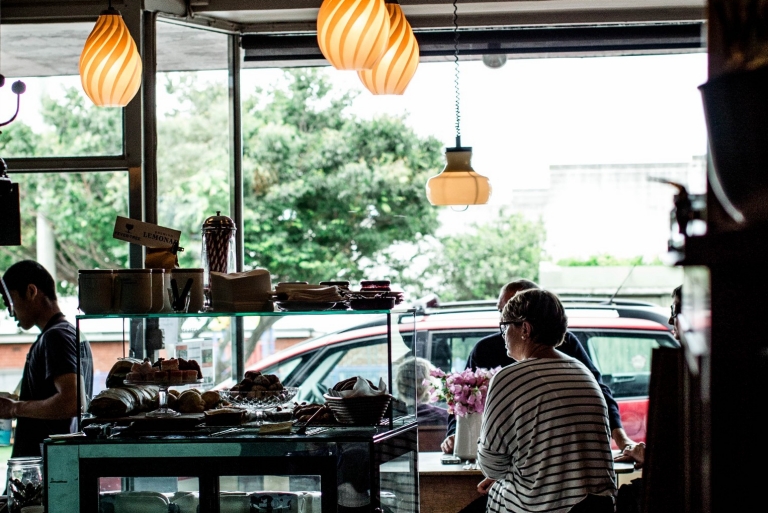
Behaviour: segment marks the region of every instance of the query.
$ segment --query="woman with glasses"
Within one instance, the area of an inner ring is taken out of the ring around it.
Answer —
[[[504,368],[492,378],[489,387],[478,450],[478,464],[487,478],[478,485],[478,491],[488,494],[487,512],[491,513],[532,511],[610,513],[614,511],[615,479],[606,402],[595,378],[583,364],[555,349],[565,337],[567,322],[562,303],[549,291],[532,289],[517,294],[504,306],[500,326],[508,353],[516,362]]]

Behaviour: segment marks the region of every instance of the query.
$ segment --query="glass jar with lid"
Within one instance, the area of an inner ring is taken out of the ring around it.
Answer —
[[[204,271],[204,287],[207,293],[210,286],[210,272],[232,273],[236,271],[235,252],[235,239],[236,227],[235,223],[230,217],[221,215],[221,211],[217,211],[216,215],[208,217],[202,225],[202,258]]]
[[[7,480],[8,502],[8,510],[12,513],[20,513],[22,509],[31,506],[37,506],[42,507],[44,486],[43,469],[43,457],[16,457],[8,460]]]

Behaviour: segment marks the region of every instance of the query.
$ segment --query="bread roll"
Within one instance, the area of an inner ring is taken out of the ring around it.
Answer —
[[[221,397],[219,393],[214,391],[207,391],[202,394],[202,397],[205,403],[205,409],[209,410],[216,407],[221,401]]]
[[[205,409],[205,402],[200,393],[196,390],[188,390],[181,393],[178,398],[176,404],[176,409],[181,413],[202,413]]]

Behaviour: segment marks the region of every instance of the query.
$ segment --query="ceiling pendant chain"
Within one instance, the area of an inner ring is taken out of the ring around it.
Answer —
[[[460,98],[459,75],[459,57],[458,42],[459,40],[457,8],[457,0],[453,0],[453,14],[454,36],[454,77],[455,99],[455,107],[456,119],[455,123],[456,139],[456,147],[461,147],[460,112]]]

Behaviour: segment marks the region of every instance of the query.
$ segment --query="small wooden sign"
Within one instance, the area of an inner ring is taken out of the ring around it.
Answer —
[[[182,232],[157,225],[119,216],[116,220],[113,237],[117,239],[152,248],[167,248],[177,246]]]

